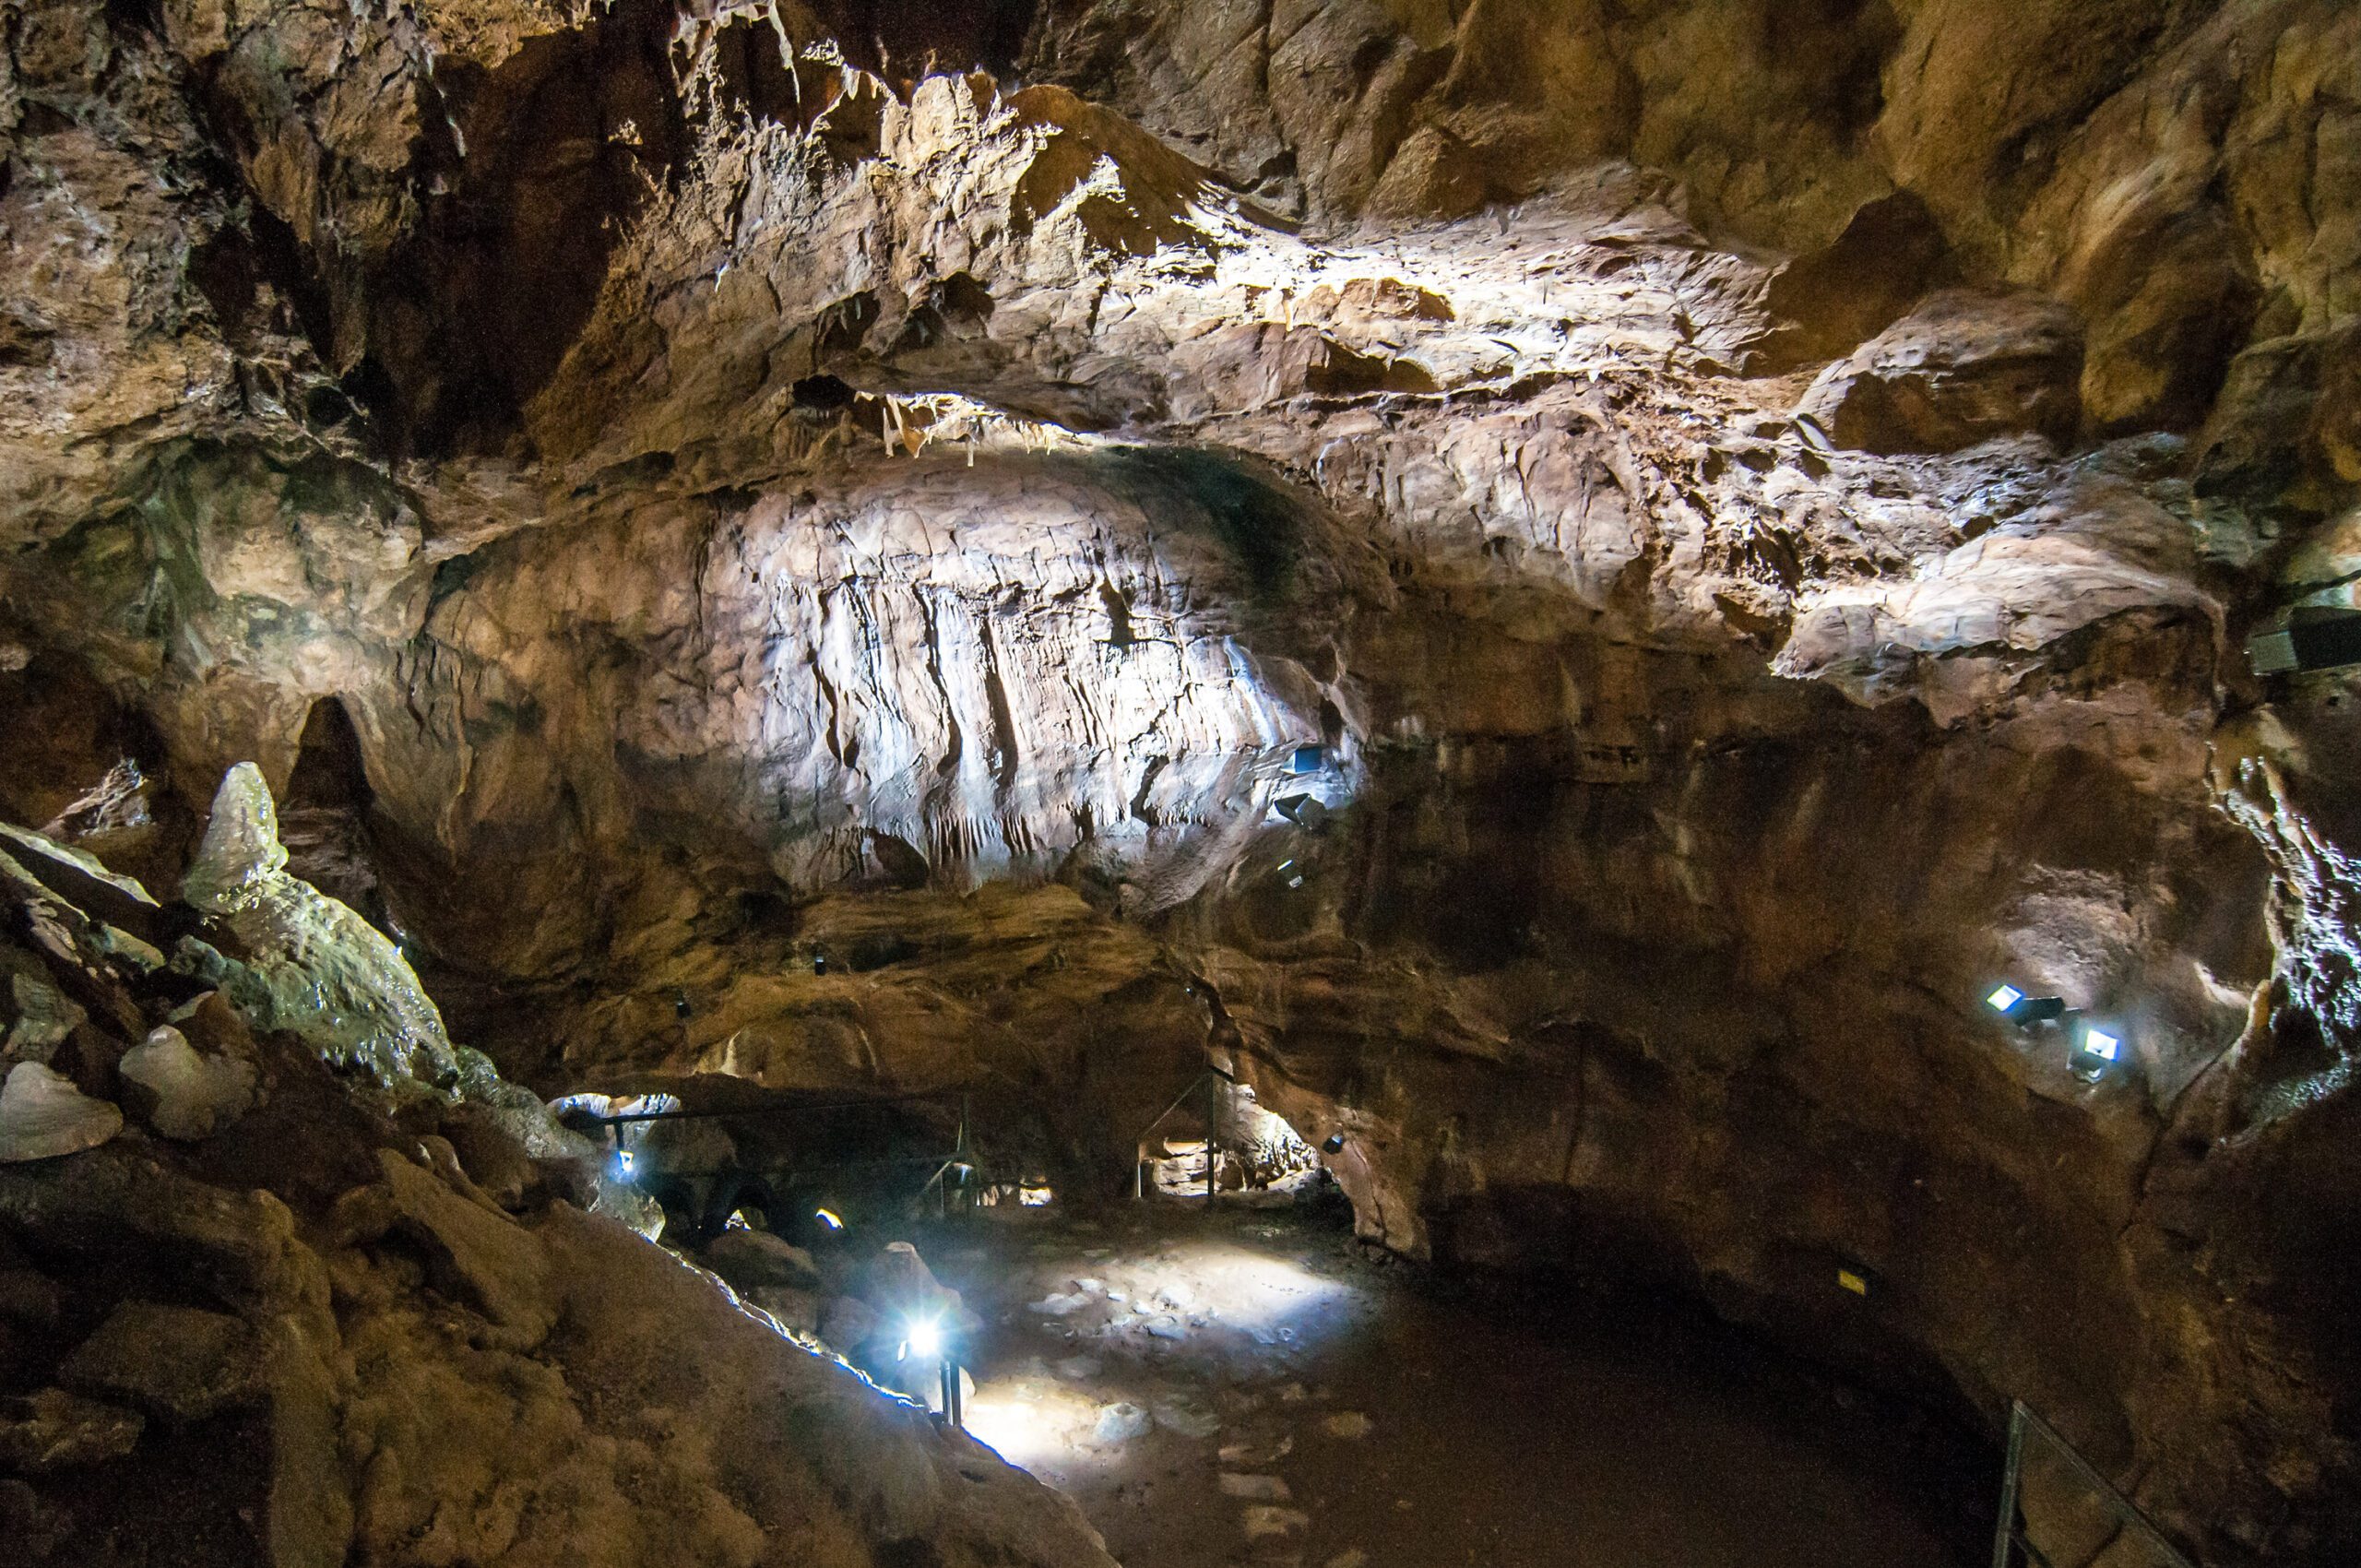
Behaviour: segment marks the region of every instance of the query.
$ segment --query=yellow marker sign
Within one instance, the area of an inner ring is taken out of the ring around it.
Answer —
[[[1837,1281],[1843,1289],[1866,1298],[1869,1293],[1869,1285],[1865,1276],[1850,1270],[1841,1268],[1837,1273]]]

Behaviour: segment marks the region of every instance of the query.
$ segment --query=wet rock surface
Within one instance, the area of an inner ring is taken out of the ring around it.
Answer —
[[[2241,647],[2288,614],[2351,608],[2354,560],[2355,9],[2323,0],[2146,4],[1145,5],[559,8],[494,0],[388,13],[56,1],[0,28],[0,811],[44,831],[6,841],[6,1063],[0,1214],[92,1259],[151,1245],[241,1301],[314,1292],[294,1230],[337,1205],[343,1246],[512,1336],[562,1336],[565,1312],[508,1234],[565,1193],[656,1227],[498,1068],[546,1093],[738,1081],[774,1095],[965,1090],[1009,1181],[1121,1191],[1148,1122],[1213,1058],[1318,1143],[1371,1239],[1414,1256],[1648,1278],[1993,1431],[2011,1397],[2035,1403],[2210,1561],[2334,1560],[2361,1549],[2350,1431],[2355,971],[2347,677],[2255,677]],[[306,1145],[301,1171],[252,1151],[342,1100],[178,1011],[208,988],[249,1036],[291,1036],[434,1125]],[[255,1063],[256,1105],[182,1149],[124,1052],[169,1022],[199,1060]],[[2004,978],[2121,1026],[2127,1056],[2095,1084],[1978,1004]],[[428,1528],[435,1489],[387,1475],[381,1538]],[[109,865],[184,892],[169,909],[106,880]],[[753,1538],[720,1509],[705,1515],[722,1560]],[[389,1365],[419,1339],[400,1313],[376,1327]],[[1175,1312],[1139,1332],[1180,1346],[1199,1331]]]

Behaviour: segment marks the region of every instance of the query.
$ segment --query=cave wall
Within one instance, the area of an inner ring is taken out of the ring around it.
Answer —
[[[1701,1293],[1724,1313],[1991,1421],[2024,1396],[2213,1560],[2331,1560],[2352,1543],[2353,872],[2343,681],[2257,682],[2238,647],[2285,604],[2352,601],[2355,14],[2336,4],[1230,5],[1094,0],[946,10],[935,30],[860,6],[157,9],[59,3],[7,9],[0,64],[0,693],[10,698],[0,807],[40,826],[136,761],[88,834],[169,866],[223,767],[247,758],[285,787],[322,702],[349,716],[360,781],[346,790],[384,906],[459,1033],[549,1092],[742,1078],[773,1088],[966,1088],[1068,1188],[1120,1183],[1130,1137],[1216,1051],[1308,1136],[1347,1131],[1336,1167],[1369,1237],[1453,1265],[1546,1266]],[[1979,1006],[2003,977],[2124,1023],[2133,1060],[2094,1086]]]

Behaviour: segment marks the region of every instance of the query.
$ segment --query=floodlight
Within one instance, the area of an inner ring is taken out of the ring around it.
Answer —
[[[1297,746],[1291,759],[1291,771],[1298,776],[1317,773],[1324,764],[1324,748],[1317,745]]]
[[[907,1344],[908,1350],[921,1360],[933,1360],[942,1354],[942,1337],[938,1321],[931,1318],[914,1321],[908,1327]]]
[[[2343,667],[2361,662],[2361,613],[2343,608],[2305,606],[2297,609],[2282,630],[2254,635],[2247,645],[2251,668],[2257,675],[2289,673]]]
[[[2056,996],[2039,997],[2029,995],[2012,984],[2002,983],[1986,996],[1986,1004],[2023,1028],[2029,1028],[2037,1023],[2058,1019],[2066,1016],[2068,1009],[2063,999]]]
[[[625,1181],[631,1180],[635,1174],[636,1159],[635,1154],[628,1150],[619,1150],[615,1158],[615,1164],[619,1176]]]
[[[1347,1143],[1346,1135],[1341,1130],[1331,1134],[1321,1146],[1323,1152],[1332,1156],[1342,1152]]]
[[[2094,1082],[2121,1058],[2124,1043],[2121,1036],[2099,1027],[2086,1025],[2082,1030],[2070,1055],[2070,1067],[2084,1081]]]

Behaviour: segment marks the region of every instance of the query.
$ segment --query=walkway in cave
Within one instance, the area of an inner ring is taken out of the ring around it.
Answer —
[[[1073,1493],[1126,1568],[1288,1563],[1313,1568],[1431,1568],[1465,1562],[1535,1568],[1963,1568],[1980,1560],[1982,1468],[1963,1450],[1709,1324],[1614,1314],[1578,1300],[1441,1298],[1412,1270],[1366,1257],[1335,1213],[1153,1201],[1086,1219],[1043,1210],[990,1211],[920,1240],[932,1265],[989,1324],[975,1348],[970,1428],[1008,1457]]]

